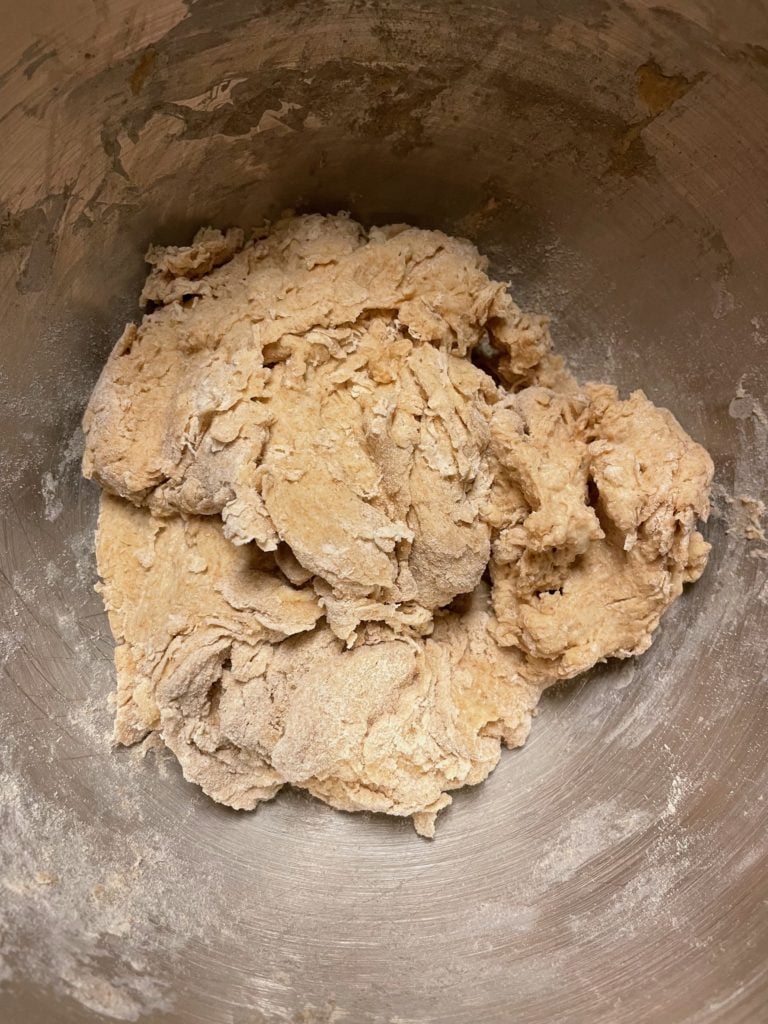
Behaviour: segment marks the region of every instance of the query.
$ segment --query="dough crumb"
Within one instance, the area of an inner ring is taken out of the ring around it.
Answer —
[[[84,473],[103,487],[97,539],[100,585],[116,642],[116,742],[166,745],[178,758],[185,776],[222,804],[250,810],[289,783],[340,809],[410,817],[417,832],[430,838],[453,789],[481,782],[495,768],[502,748],[524,744],[543,688],[610,657],[625,658],[646,651],[663,612],[704,569],[710,547],[696,528],[708,516],[712,462],[667,410],[656,408],[640,390],[623,399],[608,383],[579,384],[552,349],[547,317],[522,312],[470,242],[397,224],[367,230],[346,215],[288,217],[246,241],[243,231],[203,229],[188,247],[151,247],[142,322],[128,325],[106,364],[85,413]]]
[[[734,497],[727,497],[726,501],[730,507],[730,520],[728,532],[733,535],[764,545],[768,542],[765,531],[764,522],[766,511],[766,505],[762,500],[749,495],[742,494]]]

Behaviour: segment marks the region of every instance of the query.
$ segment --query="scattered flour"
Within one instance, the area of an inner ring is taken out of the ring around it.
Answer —
[[[84,440],[82,430],[79,425],[68,441],[55,467],[44,472],[41,479],[41,491],[43,499],[44,515],[49,522],[55,522],[61,514],[64,508],[60,493],[60,489],[63,478],[68,474],[74,472],[79,472],[79,467],[82,456]]]
[[[132,843],[109,855],[104,835],[97,823],[75,822],[72,816],[27,792],[17,780],[5,774],[0,784],[3,844],[0,877],[3,898],[0,904],[0,952],[7,980],[15,972],[34,976],[58,996],[67,996],[107,1017],[132,1022],[148,1010],[166,1009],[170,1003],[160,984],[151,976],[152,947],[169,939],[160,929],[154,936],[141,920],[151,894],[152,865],[158,855],[148,848],[147,864]],[[112,957],[108,974],[104,971],[103,958]]]
[[[614,849],[616,845],[645,830],[653,821],[655,816],[650,809],[625,810],[612,800],[595,805],[574,819],[566,821],[557,836],[544,850],[534,869],[533,875],[535,888],[547,889],[550,885],[568,881],[572,878],[589,862],[602,854]]]
[[[671,781],[671,785],[667,801],[666,812],[667,816],[674,815],[679,808],[688,788],[684,778],[679,774],[675,774]]]

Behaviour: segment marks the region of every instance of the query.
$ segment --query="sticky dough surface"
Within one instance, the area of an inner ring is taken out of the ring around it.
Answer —
[[[223,804],[249,810],[290,782],[338,808],[411,816],[418,831],[428,836],[452,789],[482,781],[498,762],[501,744],[521,746],[543,687],[607,659],[644,652],[665,608],[703,571],[709,547],[695,527],[707,514],[712,461],[666,410],[655,408],[639,390],[623,400],[609,384],[580,385],[553,353],[546,318],[522,313],[470,242],[400,225],[365,230],[346,216],[287,218],[245,243],[242,231],[200,231],[190,247],[151,248],[142,323],[128,325],[101,375],[86,412],[84,472],[104,487],[96,544],[102,588],[115,638],[118,685],[116,740],[130,745],[155,730],[176,756],[186,776]]]

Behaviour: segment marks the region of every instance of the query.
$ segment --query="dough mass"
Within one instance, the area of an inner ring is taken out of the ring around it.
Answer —
[[[86,411],[84,472],[103,486],[96,551],[103,593],[117,645],[117,741],[131,745],[155,730],[179,760],[185,775],[221,803],[248,810],[290,782],[340,809],[411,816],[418,831],[428,836],[452,789],[482,781],[498,762],[501,744],[522,745],[543,688],[608,658],[644,652],[665,608],[703,571],[709,548],[695,527],[707,515],[712,463],[669,413],[636,392],[623,401],[609,384],[580,385],[552,352],[546,318],[522,313],[470,242],[400,225],[366,230],[346,216],[287,218],[246,243],[240,230],[199,232],[191,246],[150,249],[143,322],[126,327],[103,372]]]

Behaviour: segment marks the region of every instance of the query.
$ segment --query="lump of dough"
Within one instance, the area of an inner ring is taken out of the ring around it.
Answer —
[[[382,321],[376,320],[351,357],[340,365],[333,359],[305,369],[299,382],[293,372],[293,356],[273,373],[273,429],[258,472],[264,506],[280,538],[300,565],[325,584],[331,599],[362,610],[374,600],[391,604],[410,602],[430,611],[473,589],[486,569],[490,533],[480,514],[489,483],[486,454],[490,405],[496,398],[496,387],[482,372],[457,357],[430,346],[415,346]]]
[[[104,492],[101,499],[96,556],[103,581],[100,587],[116,642],[117,691],[115,737],[118,743],[132,744],[158,728],[190,777],[202,770],[209,790],[216,788],[234,806],[253,798],[264,799],[275,794],[282,782],[262,758],[232,765],[231,751],[203,749],[204,743],[190,740],[189,729],[201,737],[199,719],[207,699],[203,687],[234,634],[248,647],[313,629],[322,612],[312,588],[296,589],[267,568],[254,548],[237,547],[222,540],[220,523],[213,519],[158,518]],[[184,665],[174,683],[179,692],[171,720],[158,703],[155,684],[158,676],[177,671],[180,660]]]
[[[158,305],[138,327],[129,326],[111,356],[86,410],[84,471],[108,490],[164,516],[173,512],[222,516],[227,536],[236,543],[255,542],[267,552],[285,544],[298,564],[329,586],[333,600],[347,603],[348,639],[354,631],[352,605],[413,603],[430,612],[477,585],[487,562],[491,534],[480,513],[490,483],[486,453],[490,412],[500,393],[494,381],[464,357],[491,329],[503,333],[509,358],[520,348],[519,362],[533,365],[549,339],[530,340],[527,324],[503,287],[485,275],[485,261],[469,243],[437,233],[396,226],[367,232],[346,217],[296,217],[279,223],[271,233],[243,247],[241,233],[200,232],[191,247],[149,251],[153,269],[143,295]]]
[[[287,218],[245,242],[242,231],[201,230],[190,246],[151,248],[142,324],[128,326],[108,361],[86,411],[84,472],[104,487],[96,546],[102,590],[117,644],[116,740],[128,745],[155,731],[177,756],[185,776],[219,802],[248,810],[290,783],[341,809],[407,816],[427,836],[454,788],[482,781],[497,763],[501,744],[522,745],[543,686],[605,660],[645,651],[665,609],[705,568],[709,547],[695,527],[707,514],[712,461],[669,414],[637,391],[624,401],[608,384],[580,385],[553,351],[546,317],[521,312],[471,243],[399,225],[367,230],[342,215]]]
[[[709,548],[695,528],[698,518],[706,518],[713,467],[706,450],[692,441],[668,411],[654,407],[640,391],[621,402],[614,387],[592,384],[581,395],[561,394],[537,387],[525,390],[496,406],[491,434],[496,470],[489,520],[494,530],[491,570],[498,642],[520,648],[528,655],[529,671],[535,676],[569,677],[609,657],[626,657],[646,651],[663,610],[681,593],[683,583],[699,577]]]
[[[118,703],[116,739],[130,744],[154,728],[177,756],[185,776],[218,801],[240,809],[271,798],[285,782],[304,788],[334,806],[349,811],[371,810],[412,817],[419,831],[432,835],[436,813],[450,802],[449,790],[483,780],[498,762],[501,742],[513,747],[524,742],[542,688],[518,675],[518,652],[501,650],[492,640],[488,588],[479,587],[461,610],[441,614],[431,637],[416,641],[390,633],[385,640],[375,635],[349,650],[319,618],[319,608],[312,588],[296,588],[265,570],[252,550],[229,544],[217,519],[157,519],[123,500],[104,494],[100,516],[98,556],[106,605],[118,646]]]

